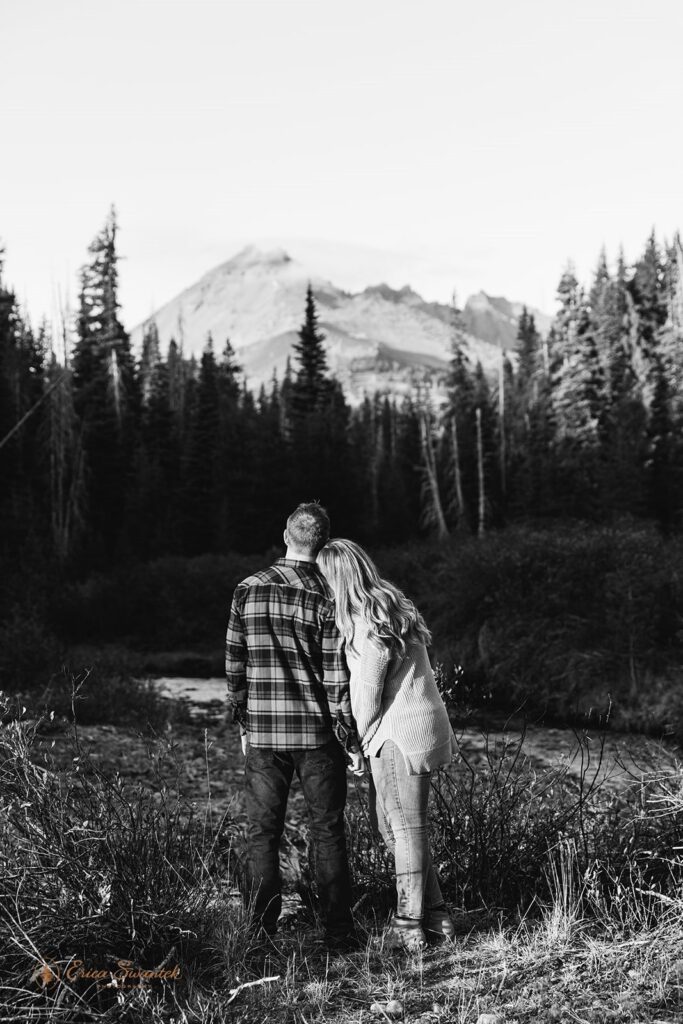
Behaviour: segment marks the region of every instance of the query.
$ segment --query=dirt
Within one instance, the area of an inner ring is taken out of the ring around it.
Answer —
[[[77,733],[81,747],[105,772],[119,772],[125,780],[157,790],[165,783],[170,794],[177,792],[199,811],[219,816],[226,812],[239,819],[242,815],[243,758],[237,727],[227,721],[224,679],[162,678],[157,681],[161,692],[187,702],[191,715],[190,721],[175,723],[161,736],[145,736],[140,730],[110,725],[79,726]],[[519,751],[539,771],[551,766],[565,766],[568,775],[577,780],[583,772],[589,780],[595,775],[612,787],[640,781],[646,772],[674,770],[677,751],[663,742],[630,733],[582,734],[555,728],[529,727],[524,734],[516,731],[493,731],[455,726],[461,757],[452,770],[468,771],[482,765],[488,757]],[[72,730],[66,725],[42,736],[38,739],[63,766],[74,753]],[[290,819],[296,821],[306,813],[297,779],[293,782]],[[153,757],[155,748],[161,748],[162,756]],[[368,782],[360,781],[362,791]]]

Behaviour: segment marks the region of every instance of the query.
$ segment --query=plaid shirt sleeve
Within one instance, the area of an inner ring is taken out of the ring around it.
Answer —
[[[226,635],[225,648],[225,667],[227,682],[228,703],[232,711],[232,722],[239,721],[244,729],[246,722],[247,684],[246,676],[247,646],[241,615],[242,596],[238,587],[234,592]]]
[[[347,752],[357,752],[361,750],[355,721],[352,714],[349,683],[350,677],[344,654],[340,647],[340,635],[332,612],[324,619],[322,635],[322,659],[324,684],[337,738]]]

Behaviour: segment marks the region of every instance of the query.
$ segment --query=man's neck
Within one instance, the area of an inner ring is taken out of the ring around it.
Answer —
[[[314,554],[298,551],[289,547],[287,547],[285,554],[285,558],[292,560],[303,561],[314,563],[316,562],[316,557]]]

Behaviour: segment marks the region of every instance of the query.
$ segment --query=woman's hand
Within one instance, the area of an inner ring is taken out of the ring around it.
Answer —
[[[249,749],[249,737],[246,730],[241,732],[241,743],[243,755],[246,757]]]
[[[348,753],[349,763],[349,768],[355,776],[360,777],[365,774],[365,760],[361,751]]]

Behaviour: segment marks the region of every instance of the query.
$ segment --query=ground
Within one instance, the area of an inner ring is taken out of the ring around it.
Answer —
[[[393,1019],[433,1024],[451,1022],[491,1024],[526,1024],[530,1022],[669,1024],[683,1019],[683,920],[663,902],[660,925],[628,932],[579,919],[569,894],[559,898],[531,923],[494,923],[461,916],[456,944],[410,957],[389,954],[381,947],[381,922],[362,953],[331,957],[315,943],[312,932],[298,926],[296,898],[292,896],[281,935],[271,953],[244,960],[244,971],[218,1017],[198,996],[178,1020],[252,1022],[271,1020],[309,1024],[319,1020],[335,1024],[356,1024]],[[136,730],[104,725],[78,727],[80,747],[107,772],[119,772],[124,779],[156,790],[163,784],[217,819],[226,812],[238,820],[242,817],[241,788],[243,761],[236,728],[226,722],[222,697],[203,680],[172,684],[192,700],[192,719],[174,724],[162,737],[177,753],[178,774],[172,758],[150,759],[145,752],[155,742]],[[600,770],[615,787],[654,765],[674,764],[674,752],[647,738],[615,735],[607,738]],[[539,768],[566,760],[575,778],[582,771],[574,734],[565,730],[530,728],[524,738],[524,751]],[[295,780],[283,849],[286,884],[296,879],[302,849],[300,825],[305,813],[302,796]],[[516,736],[468,728],[456,731],[464,759],[475,764],[486,757],[486,743],[519,742]],[[74,756],[66,723],[55,723],[40,734],[38,744],[48,747],[59,765]],[[600,740],[592,736],[585,747],[597,764]],[[253,987],[236,988],[250,981]]]

